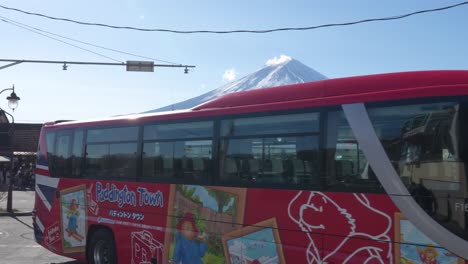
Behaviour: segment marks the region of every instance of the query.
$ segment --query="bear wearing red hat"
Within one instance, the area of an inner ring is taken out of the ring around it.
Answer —
[[[205,254],[207,250],[207,245],[204,236],[198,236],[198,229],[196,225],[194,217],[192,213],[186,212],[180,221],[177,223],[176,228],[177,231],[175,245],[173,253],[173,257],[170,263],[185,264],[202,264],[202,258]]]

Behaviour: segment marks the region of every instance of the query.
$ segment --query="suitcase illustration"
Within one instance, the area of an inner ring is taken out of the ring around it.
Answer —
[[[162,263],[163,244],[153,238],[153,234],[145,230],[140,232],[133,232],[131,236],[132,254],[132,264],[153,264],[158,263],[156,264]]]

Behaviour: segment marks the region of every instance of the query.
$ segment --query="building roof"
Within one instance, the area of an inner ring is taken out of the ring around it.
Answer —
[[[36,152],[38,144],[40,132],[42,124],[25,124],[19,123],[14,125],[14,152]]]
[[[37,151],[38,142],[41,128],[43,124],[28,124],[18,123],[12,124],[8,122],[8,118],[5,122],[1,122],[6,120],[3,120],[0,115],[0,155],[5,156],[10,156],[12,151],[11,142],[11,135],[14,134],[13,145],[14,143],[13,151],[17,153],[33,153]]]

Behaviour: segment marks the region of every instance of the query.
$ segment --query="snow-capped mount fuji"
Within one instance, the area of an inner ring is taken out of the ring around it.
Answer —
[[[177,103],[166,106],[161,108],[148,111],[145,113],[184,109],[188,109],[221,96],[229,93],[264,88],[278,86],[288,84],[292,84],[315,81],[327,79],[324,75],[303,64],[299,61],[283,55],[280,58],[269,60],[265,67],[236,81],[234,81],[216,89],[196,97]]]

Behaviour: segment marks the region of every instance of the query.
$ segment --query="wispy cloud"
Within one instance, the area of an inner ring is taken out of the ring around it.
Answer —
[[[236,79],[237,75],[237,71],[233,68],[231,69],[229,69],[224,72],[223,76],[223,80],[227,82],[230,82]]]
[[[293,59],[289,56],[285,55],[280,55],[279,57],[275,57],[270,59],[266,62],[266,66],[270,66],[280,64],[291,60]]]

